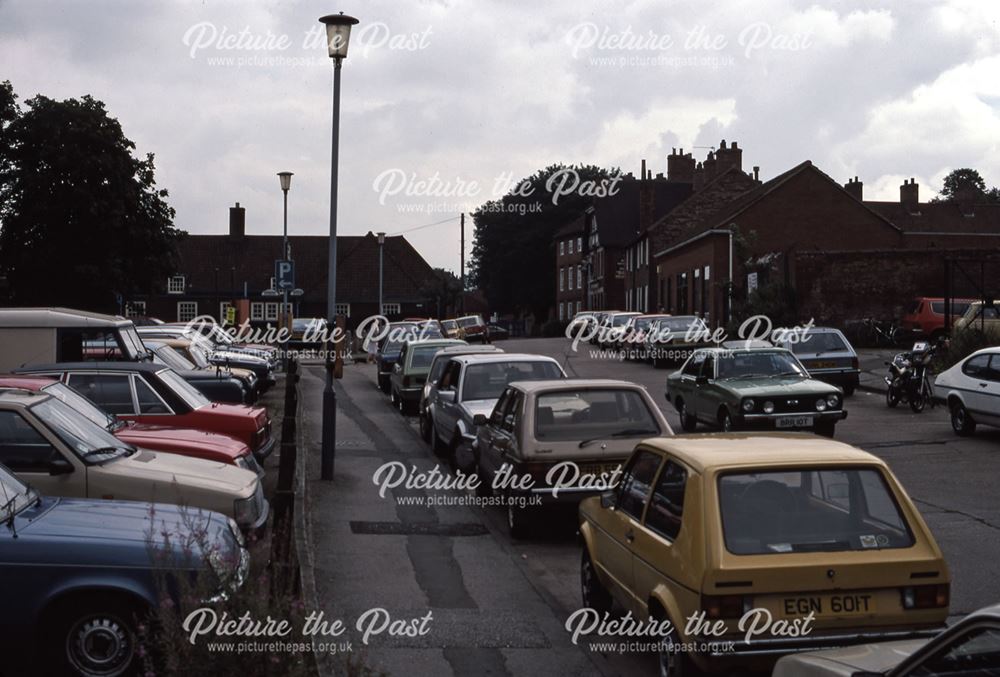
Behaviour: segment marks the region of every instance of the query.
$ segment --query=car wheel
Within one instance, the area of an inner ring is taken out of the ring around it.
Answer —
[[[668,648],[674,641],[675,635],[672,633],[662,640],[663,644],[658,654],[659,668],[660,677],[694,677],[701,674],[684,651],[672,650]]]
[[[130,672],[138,652],[138,642],[136,630],[139,613],[131,606],[113,599],[88,598],[84,600],[77,599],[55,611],[50,624],[45,634],[47,645],[44,649],[43,659],[49,661],[53,674],[65,674],[84,675],[88,677],[117,677]]]
[[[431,435],[434,433],[430,423],[428,415],[426,413],[419,416],[419,430],[421,438],[427,443],[431,443]]]
[[[435,455],[439,457],[446,457],[448,449],[446,444],[441,439],[436,430],[436,429],[432,419],[430,422],[430,433],[432,440],[432,449]]]
[[[900,400],[900,398],[897,389],[890,383],[887,388],[886,395],[886,403],[888,407],[892,408],[896,407]]]
[[[399,408],[399,399],[396,394],[395,390],[390,389],[390,399],[391,405],[395,408]]]
[[[485,476],[479,463],[477,461],[476,472],[479,482],[475,491],[476,495],[482,497],[489,497],[493,495],[492,482]]]
[[[845,397],[850,397],[854,395],[856,388],[856,384],[852,384],[843,387]]]
[[[390,393],[390,383],[389,379],[381,376],[380,375],[378,380],[379,386],[383,393],[388,394]]]
[[[972,418],[962,403],[958,401],[953,403],[950,409],[950,416],[952,427],[955,433],[960,436],[969,436],[975,433],[976,423]]]
[[[686,432],[694,432],[697,427],[697,421],[696,417],[690,414],[687,409],[686,403],[681,399],[678,403],[678,411],[682,430]]]
[[[722,432],[732,432],[734,429],[733,421],[731,416],[727,410],[723,410],[720,414],[719,419],[719,424]]]
[[[600,581],[590,557],[588,550],[584,547],[582,553],[580,575],[582,601],[584,608],[591,608],[603,615],[612,610],[612,599],[610,594]]]

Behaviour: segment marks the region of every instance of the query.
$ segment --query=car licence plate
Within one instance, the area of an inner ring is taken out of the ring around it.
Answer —
[[[610,463],[587,463],[579,465],[581,473],[597,475],[610,474],[620,467],[620,463],[614,462]]]
[[[832,361],[815,361],[810,364],[807,364],[807,368],[820,369],[825,369],[832,368],[836,367],[836,363]]]
[[[809,416],[781,416],[776,418],[776,428],[788,428],[811,427],[813,426],[813,417]]]
[[[811,612],[818,616],[847,616],[868,615],[876,612],[876,595],[869,593],[825,595],[783,598],[781,609],[786,617],[798,616],[805,616]]]

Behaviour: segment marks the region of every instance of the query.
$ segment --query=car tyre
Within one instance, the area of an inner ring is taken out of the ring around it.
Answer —
[[[430,443],[432,442],[431,437],[433,433],[433,429],[430,422],[428,414],[424,413],[419,416],[419,432],[421,437],[425,442]]]
[[[851,384],[843,387],[844,392],[844,397],[850,397],[854,395],[857,386],[855,384]]]
[[[960,401],[957,401],[950,406],[950,417],[953,430],[958,436],[970,436],[975,433],[976,424],[964,406]]]
[[[85,599],[78,598],[53,610],[44,633],[42,660],[48,663],[48,674],[59,675],[73,674],[100,677],[118,677],[134,671],[139,644],[137,628],[141,613],[133,606],[113,597],[89,597]]]
[[[441,439],[436,430],[436,429],[432,419],[430,422],[430,433],[432,440],[432,449],[435,455],[442,458],[446,456],[448,451],[448,447]]]
[[[582,551],[580,575],[582,603],[584,607],[591,608],[600,614],[609,613],[612,609],[612,598],[610,594],[600,581],[586,547]]]
[[[678,411],[682,430],[686,432],[694,432],[697,427],[697,418],[693,415],[689,413],[686,404],[682,398],[678,402]]]
[[[696,677],[702,674],[694,664],[687,653],[683,651],[670,651],[667,647],[670,643],[675,641],[676,634],[672,633],[663,639],[664,645],[658,653],[659,673],[660,677]]]
[[[735,430],[734,422],[728,410],[723,409],[720,413],[719,418],[719,426],[722,432],[731,432]]]

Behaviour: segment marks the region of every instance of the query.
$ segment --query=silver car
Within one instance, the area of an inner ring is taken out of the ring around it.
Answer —
[[[497,400],[508,384],[514,381],[549,380],[567,377],[556,359],[542,355],[514,353],[493,354],[465,355],[449,359],[437,383],[437,389],[431,402],[429,416],[431,427],[432,446],[436,454],[447,457],[454,464],[458,448],[463,444],[471,444],[476,438],[475,415],[492,413]]]
[[[428,374],[424,382],[418,405],[418,415],[421,437],[428,443],[432,442],[431,429],[431,413],[433,409],[434,396],[437,390],[437,384],[449,359],[456,356],[489,353],[504,353],[502,349],[489,344],[479,345],[456,345],[444,348],[438,351],[432,360]]]
[[[813,327],[802,333],[776,344],[792,351],[813,378],[842,388],[846,396],[852,396],[859,383],[860,368],[858,354],[842,332],[837,329],[828,327]]]

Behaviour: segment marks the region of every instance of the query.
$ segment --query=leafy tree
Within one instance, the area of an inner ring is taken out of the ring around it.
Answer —
[[[177,241],[183,233],[172,226],[174,211],[165,201],[168,191],[155,188],[153,154],[141,159],[134,157],[135,144],[125,137],[118,121],[108,115],[103,103],[88,96],[59,102],[40,95],[26,102],[27,110],[21,111],[9,81],[0,85],[0,269],[8,276],[11,300],[15,305],[59,305],[118,312],[116,297],[119,293],[126,302],[134,293],[147,292],[172,272]]]
[[[421,288],[420,295],[430,301],[432,308],[436,309],[435,317],[443,317],[450,312],[456,312],[462,295],[461,280],[450,271],[440,268],[433,268],[433,280]]]
[[[1000,203],[1000,188],[994,187],[987,189],[985,181],[977,170],[969,168],[960,168],[952,171],[944,178],[942,190],[931,202],[953,202],[957,201],[958,194],[963,187],[967,186],[973,189],[977,195],[977,202]]]
[[[493,310],[502,313],[532,313],[539,322],[543,321],[551,305],[556,282],[552,241],[557,230],[582,214],[583,209],[595,199],[582,189],[553,200],[553,193],[546,184],[555,173],[574,169],[582,187],[586,181],[598,183],[620,172],[589,165],[567,167],[558,163],[547,167],[524,179],[506,195],[483,205],[474,213],[475,237],[471,255],[470,276],[471,282],[483,291]]]

